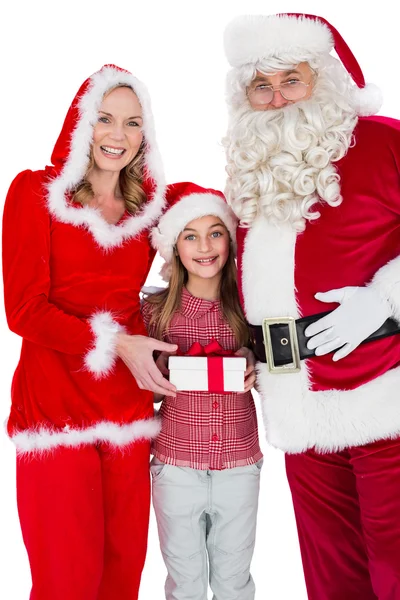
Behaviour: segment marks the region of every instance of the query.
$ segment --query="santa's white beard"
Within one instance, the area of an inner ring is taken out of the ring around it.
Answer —
[[[247,101],[232,113],[230,127],[224,142],[227,152],[228,166],[227,197],[242,224],[249,226],[260,213],[273,222],[290,222],[296,230],[303,231],[306,219],[312,220],[320,217],[316,205],[322,200],[335,207],[342,202],[340,190],[340,177],[333,163],[345,155],[351,143],[352,135],[357,119],[354,111],[315,94],[311,99],[278,109],[259,111],[252,110]]]

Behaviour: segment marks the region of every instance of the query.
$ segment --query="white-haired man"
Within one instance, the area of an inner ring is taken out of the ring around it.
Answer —
[[[308,594],[311,600],[400,600],[400,308],[400,122],[382,117],[366,117],[378,111],[381,99],[375,86],[366,85],[359,65],[339,33],[324,19],[310,15],[240,16],[225,31],[225,50],[232,69],[228,76],[229,128],[225,141],[228,163],[227,195],[241,222],[238,231],[238,263],[243,305],[252,330],[258,358],[258,380],[268,441],[286,452],[286,468],[293,499]],[[329,55],[334,47],[340,60]]]

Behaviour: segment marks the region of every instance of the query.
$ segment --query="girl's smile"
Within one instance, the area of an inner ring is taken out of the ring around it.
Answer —
[[[224,267],[228,258],[230,249],[230,236],[224,224],[219,218],[212,215],[208,215],[203,217],[195,219],[187,224],[185,228],[180,234],[176,243],[176,250],[184,267],[187,271],[190,283],[208,280],[212,285],[219,284],[223,267]]]
[[[218,258],[218,256],[212,256],[214,257],[207,258],[203,258],[195,259],[196,258],[192,259],[199,264],[206,266],[207,266],[214,263]]]

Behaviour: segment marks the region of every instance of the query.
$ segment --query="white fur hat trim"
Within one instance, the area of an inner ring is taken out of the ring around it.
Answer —
[[[232,210],[222,198],[215,194],[209,193],[193,193],[184,197],[165,212],[159,221],[158,226],[153,228],[151,234],[152,246],[157,249],[166,262],[170,262],[173,256],[173,249],[179,235],[190,221],[199,218],[210,215],[220,218],[228,230],[233,243],[235,243],[237,220]]]
[[[255,64],[264,59],[274,56],[290,55],[298,58],[300,62],[309,60],[314,56],[330,52],[334,45],[334,38],[328,26],[323,22],[304,17],[296,17],[288,15],[248,15],[237,17],[227,25],[224,35],[224,46],[227,59],[232,67],[239,67],[246,64]]]

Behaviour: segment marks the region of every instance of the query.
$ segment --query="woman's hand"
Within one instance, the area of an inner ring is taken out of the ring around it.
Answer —
[[[157,394],[172,396],[176,397],[176,387],[165,379],[153,360],[153,351],[167,352],[171,354],[177,351],[177,345],[169,344],[155,339],[140,335],[128,335],[124,333],[118,333],[117,337],[116,350],[117,354],[123,361],[135,378],[139,388],[152,391]]]
[[[244,392],[248,392],[254,387],[256,380],[255,365],[256,363],[255,358],[253,353],[250,349],[246,347],[242,347],[234,354],[237,356],[245,357],[247,366],[245,373],[245,377],[244,386],[245,387]]]

